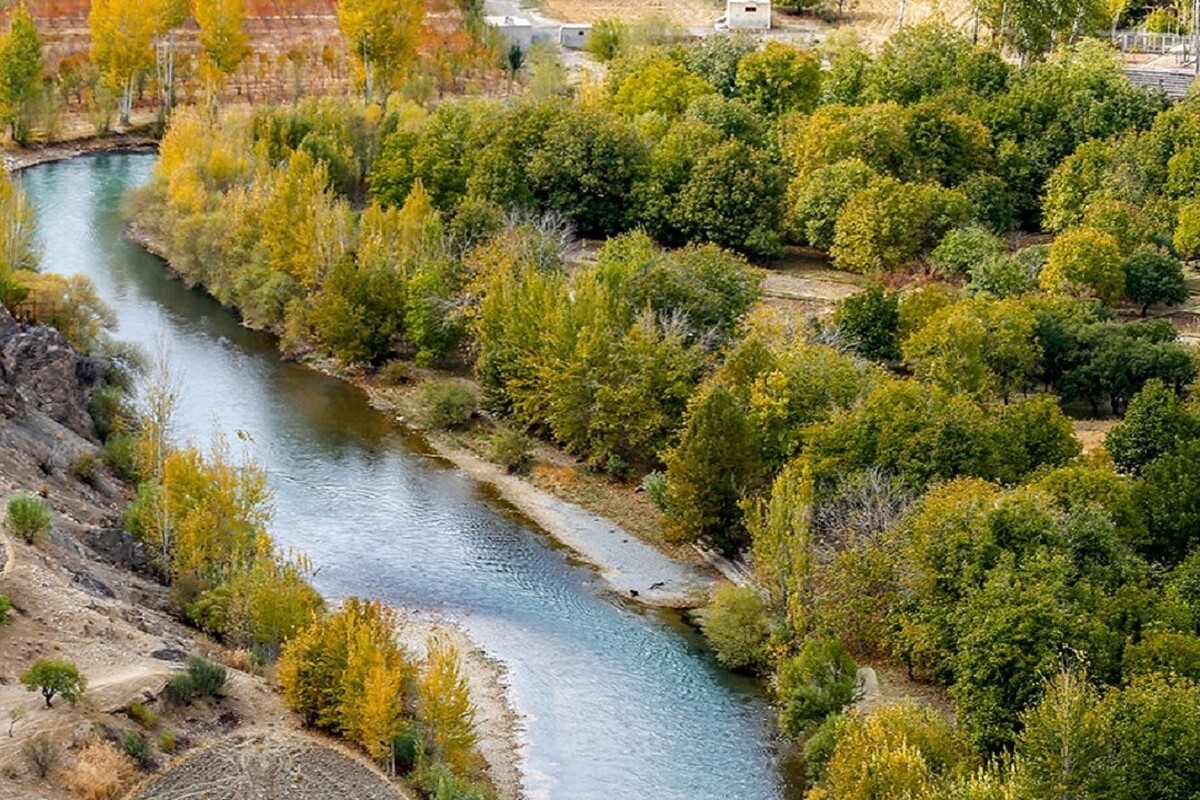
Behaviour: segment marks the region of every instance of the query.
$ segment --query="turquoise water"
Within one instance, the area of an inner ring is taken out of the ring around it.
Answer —
[[[252,455],[266,467],[275,496],[274,535],[279,543],[306,551],[319,571],[314,582],[328,596],[377,596],[398,607],[432,611],[459,622],[478,644],[507,668],[513,700],[526,720],[522,765],[526,797],[559,800],[769,800],[782,796],[761,697],[754,685],[723,672],[676,614],[640,608],[606,591],[597,576],[463,475],[431,455],[353,387],[279,359],[272,338],[240,328],[234,315],[206,296],[166,277],[162,263],[122,237],[119,203],[127,191],[148,179],[154,156],[114,153],[32,168],[21,178],[38,214],[47,270],[88,275],[121,320],[116,335],[153,351],[164,341],[183,389],[177,421],[180,437],[205,444],[217,429],[248,434]]]

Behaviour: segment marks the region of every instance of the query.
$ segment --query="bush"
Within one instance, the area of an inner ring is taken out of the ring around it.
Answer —
[[[1079,227],[1063,232],[1050,247],[1048,261],[1039,278],[1040,287],[1049,292],[1081,292],[1109,304],[1116,303],[1125,293],[1125,275],[1121,265],[1121,252],[1115,237],[1096,228]]]
[[[135,722],[144,728],[150,729],[156,727],[159,721],[159,716],[148,708],[142,701],[134,701],[130,705],[127,711],[128,716]]]
[[[45,538],[51,529],[51,515],[49,507],[42,499],[30,494],[22,492],[9,497],[7,504],[7,522],[10,529],[27,543],[32,544]]]
[[[412,365],[408,362],[396,359],[388,362],[379,370],[378,375],[379,381],[385,385],[390,386],[397,386],[405,384],[412,380],[413,374]]]
[[[137,461],[139,440],[135,434],[127,433],[116,433],[108,438],[101,451],[104,460],[121,480],[132,483],[139,478]]]
[[[646,474],[641,483],[641,487],[652,504],[662,513],[669,513],[669,482],[665,473],[656,470]]]
[[[187,670],[172,677],[165,687],[165,693],[170,700],[180,705],[190,705],[194,700],[209,698],[218,699],[227,677],[226,667],[195,657],[188,659]]]
[[[412,774],[411,778],[414,785],[427,796],[436,800],[484,800],[485,796],[483,791],[458,775],[445,763],[435,761],[419,766]]]
[[[93,395],[89,405],[89,412],[93,420],[97,434],[102,441],[117,432],[127,429],[134,415],[129,406],[128,394],[121,388],[117,386],[106,385],[97,390]]]
[[[779,720],[781,729],[788,737],[799,738],[813,723],[820,723],[829,715],[840,711],[854,699],[856,688],[857,665],[839,640],[819,636],[805,641],[797,655],[786,659],[781,663],[775,677],[775,688],[779,703]]]
[[[61,750],[47,734],[43,732],[24,743],[21,749],[22,754],[39,778],[46,778],[57,765],[61,758]]]
[[[421,422],[432,428],[446,430],[465,426],[478,411],[478,400],[474,391],[463,384],[451,381],[432,381],[422,385],[417,393],[417,400]]]
[[[135,765],[131,759],[109,742],[101,739],[94,739],[81,750],[76,762],[65,774],[65,783],[68,790],[83,800],[114,800],[122,795],[135,772]]]
[[[1150,307],[1159,304],[1175,305],[1187,301],[1188,295],[1181,262],[1167,253],[1152,247],[1144,247],[1135,251],[1125,259],[1122,265],[1125,275],[1126,292],[1129,299],[1141,308],[1141,312],[1144,317]]]
[[[825,719],[807,739],[804,744],[802,749],[807,780],[815,784],[823,779],[828,769],[829,761],[833,754],[837,740],[837,729],[844,719],[844,715],[838,714],[832,714]]]
[[[532,448],[533,444],[529,437],[522,432],[512,427],[504,426],[490,438],[490,454],[493,461],[505,467],[509,473],[517,473],[525,471],[528,467],[532,459]]]
[[[897,342],[899,327],[899,293],[886,291],[881,284],[875,283],[864,292],[844,299],[839,305],[834,317],[834,324],[844,332],[857,352],[867,358],[882,360],[898,360],[901,356]]]
[[[167,730],[162,732],[159,738],[159,749],[166,754],[173,754],[176,750],[178,746],[177,736],[174,731]]]
[[[609,18],[596,21],[590,31],[584,48],[600,62],[609,62],[621,55],[627,47],[630,34],[628,26],[622,20]]]
[[[140,765],[145,766],[150,762],[152,754],[149,744],[144,737],[134,732],[129,732],[124,735],[121,743],[123,752]]]
[[[766,661],[766,646],[770,631],[766,608],[760,593],[752,588],[728,584],[718,587],[709,604],[700,614],[700,626],[721,664],[732,669],[752,669],[760,666]]]
[[[39,659],[20,676],[21,683],[25,685],[28,691],[41,691],[47,708],[51,707],[53,696],[60,695],[73,705],[82,697],[86,690],[87,680],[71,662],[48,659]]]
[[[0,595],[0,625],[7,623],[9,619],[11,611],[11,602],[8,597],[4,595]]]
[[[89,450],[82,453],[75,459],[68,468],[68,473],[77,480],[95,488],[99,480],[105,462],[96,451]]]
[[[999,238],[980,227],[970,226],[949,231],[930,255],[930,261],[945,274],[961,277],[969,276],[975,267],[1004,253],[1004,244]]]

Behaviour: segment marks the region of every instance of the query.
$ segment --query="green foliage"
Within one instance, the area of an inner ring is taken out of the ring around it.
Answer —
[[[5,595],[0,595],[0,625],[6,624],[9,620],[11,613],[12,606],[9,597]]]
[[[898,293],[887,291],[881,284],[873,283],[866,291],[851,296],[840,302],[834,317],[834,324],[847,338],[856,351],[865,357],[880,360],[899,360],[898,334],[900,318]]]
[[[853,195],[866,187],[877,174],[875,170],[858,158],[850,158],[817,169],[809,175],[796,177],[789,185],[787,199],[787,223],[791,236],[801,242],[823,250],[829,250],[834,242],[837,220],[843,208]]]
[[[1195,541],[1200,524],[1200,440],[1194,439],[1157,458],[1142,469],[1142,481],[1134,487],[1133,500],[1150,531],[1145,547],[1148,556],[1167,562],[1177,562],[1190,552]]]
[[[673,60],[663,58],[652,61],[640,69],[627,75],[616,89],[612,101],[613,109],[626,117],[635,118],[648,113],[657,114],[669,119],[681,116],[696,99],[715,91],[711,85]]]
[[[689,70],[703,79],[725,97],[733,97],[736,92],[736,79],[738,66],[744,57],[757,50],[759,44],[752,35],[743,32],[737,33],[712,35],[703,37],[687,46],[683,58]]]
[[[159,716],[148,708],[142,701],[133,701],[127,710],[128,717],[142,727],[147,729],[151,729],[157,726],[159,721]]]
[[[87,680],[71,662],[43,658],[37,660],[30,668],[21,674],[20,680],[29,692],[40,691],[44,699],[47,708],[51,707],[53,698],[58,695],[73,705],[83,697],[87,686]]]
[[[847,717],[835,728],[835,745],[822,781],[810,798],[833,797],[839,800],[875,800],[933,796],[931,792],[970,770],[974,764],[953,726],[936,710],[907,701],[883,706],[869,715]]]
[[[423,383],[418,389],[415,397],[423,423],[435,429],[452,429],[467,426],[478,410],[478,398],[469,386],[457,382],[440,380]]]
[[[1150,307],[1158,305],[1178,305],[1188,300],[1188,292],[1179,260],[1157,248],[1143,247],[1136,250],[1124,259],[1122,266],[1125,276],[1125,288],[1128,298],[1141,308],[1143,317]]]
[[[1005,251],[1003,241],[980,227],[970,226],[952,230],[948,232],[930,254],[930,261],[943,272],[951,276],[966,277],[972,275],[979,264],[999,258]]]
[[[1004,90],[1012,70],[995,52],[975,47],[959,32],[941,21],[936,20],[904,28],[889,39],[878,56],[867,69],[864,78],[864,96],[871,102],[894,101],[907,106],[953,89],[964,89],[988,97]]]
[[[1200,784],[1200,728],[1200,688],[1192,681],[1152,675],[1135,680],[1126,689],[1111,692],[1104,700],[1103,711],[1110,731],[1106,739],[1113,750],[1106,756],[1108,769],[1104,772],[1111,777],[1109,796],[1119,800],[1181,800],[1192,796],[1195,787]]]
[[[195,697],[206,699],[210,698],[219,699],[228,677],[227,670],[223,665],[208,661],[202,658],[193,656],[189,658],[186,664],[186,674],[190,677]]]
[[[838,639],[820,637],[805,640],[796,655],[783,659],[775,675],[775,692],[778,700],[780,726],[785,735],[796,739],[812,725],[821,723],[828,715],[839,712],[855,698],[857,665]]]
[[[0,41],[0,112],[10,127],[14,141],[23,145],[28,137],[31,120],[31,107],[42,90],[39,79],[43,68],[42,57],[42,40],[34,19],[23,5],[17,7],[10,19],[9,30]]]
[[[727,584],[719,587],[700,615],[700,627],[721,664],[731,669],[756,669],[766,662],[766,645],[770,633],[766,607],[759,592],[753,588]]]
[[[667,506],[669,511],[667,535],[677,541],[705,540],[727,553],[734,553],[747,543],[738,502],[762,482],[762,468],[748,417],[731,393],[720,385],[701,390],[689,403],[683,431],[677,445],[664,454],[668,480]]]
[[[764,49],[747,54],[740,62],[737,69],[736,86],[738,95],[765,117],[775,117],[790,111],[810,111],[815,107],[820,94],[821,71],[819,62],[813,54],[777,41],[769,41]]]
[[[838,268],[867,273],[884,272],[903,269],[941,238],[946,232],[964,222],[970,216],[966,201],[958,192],[926,184],[906,184],[891,178],[876,178],[864,189],[853,194],[838,215],[831,254]]]
[[[1095,228],[1080,227],[1071,229],[1056,238],[1050,248],[1048,261],[1039,278],[1039,284],[1045,291],[1076,292],[1096,297],[1105,303],[1114,304],[1123,297],[1125,290],[1125,275],[1121,266],[1121,253],[1116,239],[1109,234]]]
[[[504,467],[509,473],[517,473],[525,471],[529,466],[532,459],[533,442],[526,434],[516,428],[504,426],[491,437],[490,446],[490,455],[492,460]]]
[[[149,742],[140,734],[130,731],[125,734],[121,740],[122,751],[140,765],[144,766],[150,763],[152,757],[152,753]]]
[[[1200,419],[1183,408],[1176,394],[1165,387],[1160,380],[1152,379],[1145,384],[1130,403],[1124,418],[1105,435],[1105,447],[1117,467],[1126,472],[1136,474],[1158,457],[1173,450],[1182,443],[1200,434]]]
[[[1107,728],[1098,693],[1083,675],[1062,671],[1045,681],[1043,699],[1021,717],[1023,730],[1015,747],[1022,764],[1021,780],[1032,796],[1092,796],[1103,791],[1109,768],[1106,743]]]
[[[1143,640],[1126,648],[1123,666],[1124,675],[1129,679],[1156,674],[1178,677],[1194,681],[1200,680],[1200,638],[1191,633],[1164,631],[1155,631],[1148,634]]]
[[[630,32],[628,26],[623,21],[613,18],[606,18],[595,21],[587,37],[586,50],[598,60],[603,63],[611,62],[624,53],[629,44]]]
[[[30,545],[45,539],[50,532],[52,519],[50,508],[44,500],[29,493],[19,492],[9,497],[6,506],[6,521],[10,530]]]

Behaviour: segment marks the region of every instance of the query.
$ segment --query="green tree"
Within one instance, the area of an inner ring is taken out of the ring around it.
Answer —
[[[839,268],[860,272],[886,272],[905,268],[919,255],[929,248],[949,230],[966,221],[970,213],[965,200],[958,192],[930,185],[903,183],[892,178],[876,178],[864,189],[852,195],[838,216],[831,255]]]
[[[1178,219],[1174,234],[1173,242],[1176,250],[1184,259],[1190,260],[1196,258],[1200,251],[1200,201],[1190,201],[1181,205],[1178,212]]]
[[[828,251],[834,243],[837,220],[844,206],[855,193],[866,188],[877,175],[876,171],[858,158],[850,158],[817,169],[810,174],[795,177],[788,186],[786,224],[792,237],[798,241]]]
[[[1192,549],[1200,528],[1200,439],[1194,439],[1155,459],[1142,469],[1142,481],[1134,486],[1133,499],[1147,525],[1149,535],[1145,548],[1147,556],[1170,563],[1181,561]]]
[[[763,50],[747,54],[740,62],[737,69],[736,86],[739,96],[766,117],[775,117],[790,111],[811,111],[819,100],[821,75],[820,64],[814,55],[778,41],[770,41]]]
[[[737,32],[725,35],[715,35],[702,37],[688,46],[684,53],[684,60],[689,70],[699,76],[724,96],[732,98],[736,93],[736,79],[738,66],[744,57],[757,50],[759,42],[751,35],[744,32]]]
[[[1126,293],[1130,300],[1141,307],[1142,316],[1146,315],[1150,307],[1157,305],[1177,305],[1186,301],[1189,295],[1180,261],[1169,254],[1156,248],[1142,247],[1130,254],[1122,263],[1125,279]]]
[[[595,21],[587,37],[586,50],[603,63],[610,62],[623,55],[629,44],[630,32],[628,25],[619,19],[610,18]]]
[[[1200,781],[1200,686],[1189,680],[1152,675],[1137,679],[1124,689],[1110,692],[1104,699],[1103,712],[1111,732],[1109,736],[1111,751],[1106,757],[1112,779],[1106,796],[1119,800],[1183,800],[1192,797]]]
[[[1023,785],[1036,797],[1069,797],[1078,798],[1102,796],[1110,769],[1107,724],[1100,707],[1100,697],[1085,676],[1064,670],[1045,680],[1042,700],[1022,716],[1022,730],[1015,748],[1021,760]]]
[[[762,255],[775,255],[780,247],[778,232],[784,177],[767,154],[736,140],[729,140],[705,153],[698,158],[687,183],[676,200],[676,218],[678,227],[688,241],[697,242],[711,241],[744,252]]]
[[[1055,239],[1050,248],[1048,261],[1039,278],[1039,285],[1046,291],[1085,292],[1108,304],[1115,304],[1125,293],[1125,275],[1121,268],[1121,253],[1116,240],[1109,234],[1094,228],[1081,227],[1068,230]]]
[[[681,116],[696,99],[716,91],[709,84],[673,60],[663,58],[652,61],[640,69],[628,75],[617,88],[612,99],[612,108],[627,117],[634,118],[647,113],[658,113],[669,119]]]
[[[49,659],[39,659],[20,676],[21,683],[25,685],[28,691],[40,691],[44,699],[47,708],[51,708],[53,696],[59,695],[73,705],[81,699],[86,691],[87,681],[75,665],[65,661]]]
[[[466,680],[461,671],[457,649],[451,644],[432,638],[427,645],[427,659],[418,679],[416,691],[417,716],[427,728],[434,757],[446,763],[461,774],[469,771],[474,762],[474,748],[477,738],[475,726],[475,710],[471,702]]]
[[[949,230],[930,254],[930,261],[946,274],[961,277],[969,276],[977,265],[1000,256],[1005,252],[1004,243],[997,237],[982,228],[974,226]]]
[[[899,295],[895,292],[889,292],[880,283],[873,283],[866,291],[851,296],[841,301],[834,316],[834,323],[848,338],[853,347],[864,357],[881,360],[897,360],[901,357],[898,342],[899,320]]]
[[[0,41],[0,107],[16,142],[23,143],[27,140],[31,104],[36,98],[40,89],[39,79],[42,71],[42,40],[36,24],[25,5],[19,5],[10,18],[9,30]]]
[[[764,602],[759,592],[753,588],[726,584],[718,588],[700,615],[700,628],[721,664],[731,669],[754,669],[765,663],[767,654],[766,647],[770,631]]]
[[[790,738],[799,738],[809,727],[822,721],[826,716],[839,712],[855,698],[857,665],[841,643],[833,638],[816,637],[805,640],[796,655],[784,659],[779,665],[774,678],[774,690],[779,703],[779,719],[781,730]]]
[[[342,0],[337,7],[339,29],[346,38],[367,102],[386,101],[396,81],[408,67],[416,53],[419,30],[424,18],[424,5],[417,0]]]
[[[704,540],[726,553],[735,553],[748,543],[738,503],[763,482],[762,467],[758,450],[746,412],[729,390],[718,384],[700,390],[689,403],[684,427],[678,444],[664,454],[668,480],[667,534],[672,540],[684,542]]]
[[[1129,473],[1136,474],[1158,457],[1173,450],[1182,443],[1200,434],[1200,420],[1183,408],[1175,392],[1166,388],[1160,380],[1152,379],[1146,383],[1129,404],[1125,417],[1105,435],[1105,447],[1118,468]]]

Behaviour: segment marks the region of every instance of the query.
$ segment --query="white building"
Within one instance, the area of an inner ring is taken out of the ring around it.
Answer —
[[[726,21],[727,27],[731,30],[748,29],[766,30],[772,28],[772,5],[771,0],[727,0]]]
[[[500,34],[505,44],[509,46],[516,45],[523,51],[527,51],[533,42],[534,34],[533,22],[525,18],[510,16],[486,16],[485,20],[486,24],[496,29]]]
[[[565,23],[560,27],[559,38],[559,43],[563,48],[570,49],[583,49],[586,45],[592,26],[585,23],[576,24],[572,23]]]

